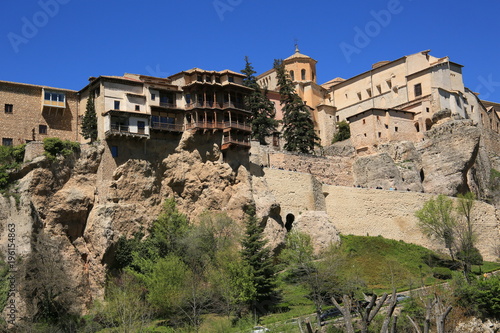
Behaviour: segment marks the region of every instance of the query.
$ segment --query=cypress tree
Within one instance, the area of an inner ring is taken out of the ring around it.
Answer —
[[[309,109],[295,91],[293,84],[286,71],[282,60],[275,60],[274,65],[276,72],[278,82],[279,90],[281,97],[280,103],[283,107],[283,136],[286,142],[284,146],[285,150],[305,153],[311,153],[319,140],[314,130],[314,126]]]
[[[89,92],[89,97],[87,100],[86,111],[82,120],[81,128],[82,132],[81,131],[82,136],[86,139],[90,139],[91,143],[97,140],[97,134],[98,136],[97,127],[97,118],[95,110],[94,96],[94,92]]]
[[[267,91],[260,88],[254,75],[256,73],[253,68],[247,57],[245,57],[246,66],[241,72],[247,76],[243,80],[244,85],[253,89],[252,93],[245,98],[245,104],[247,108],[251,113],[252,137],[258,140],[262,146],[266,144],[265,138],[277,130],[276,129],[278,123],[274,118],[275,112],[274,105],[267,97]]]
[[[275,294],[275,272],[270,250],[266,247],[267,242],[263,237],[263,229],[258,223],[254,208],[249,208],[246,213],[247,217],[245,222],[246,228],[244,236],[241,243],[242,247],[241,253],[243,261],[251,268],[256,294],[254,300],[254,309],[256,303],[261,305],[267,302],[272,302],[272,299]]]

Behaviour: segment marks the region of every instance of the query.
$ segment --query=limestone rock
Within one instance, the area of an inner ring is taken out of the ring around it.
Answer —
[[[310,235],[312,243],[315,253],[319,253],[324,250],[325,250],[332,244],[340,242],[339,233],[325,211],[307,211],[298,216],[296,220],[293,224],[293,229]]]
[[[421,175],[425,192],[436,193],[440,193],[453,196],[459,193],[464,193],[470,190],[467,180],[467,174],[476,160],[479,149],[479,145],[481,132],[470,120],[464,120],[460,121],[449,121],[439,126],[435,126],[429,131],[425,133],[425,140],[417,145],[417,150],[421,153],[422,166]]]
[[[403,184],[401,175],[393,159],[386,153],[382,153],[368,156],[359,157],[353,165],[353,172],[355,176],[355,184],[364,187],[375,188],[380,187],[384,189],[395,188],[401,188]]]

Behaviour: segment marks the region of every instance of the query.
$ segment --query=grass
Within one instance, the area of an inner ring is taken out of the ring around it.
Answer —
[[[421,285],[422,281],[426,284],[432,284],[438,281],[432,275],[432,267],[439,266],[439,256],[432,251],[420,246],[400,241],[386,239],[381,236],[377,237],[357,236],[350,235],[346,236],[341,236],[342,243],[341,250],[348,254],[351,264],[359,268],[360,278],[366,282],[368,289],[378,293],[381,292],[390,291],[395,287],[399,290],[410,288],[412,286]]]

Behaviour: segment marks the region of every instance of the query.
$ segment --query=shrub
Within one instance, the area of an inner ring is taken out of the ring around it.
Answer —
[[[79,143],[66,140],[62,140],[58,138],[46,138],[43,140],[43,144],[46,155],[50,158],[54,158],[59,155],[68,156],[73,153],[78,151],[80,147]]]
[[[4,189],[8,186],[9,182],[9,175],[8,170],[17,168],[24,158],[25,144],[14,146],[0,146],[0,189]]]
[[[350,129],[349,125],[346,121],[342,121],[337,123],[338,130],[333,139],[332,142],[333,143],[340,141],[343,141],[350,138]]]
[[[433,269],[433,276],[436,278],[444,280],[449,279],[451,279],[452,275],[452,271],[448,268],[444,267],[436,267],[434,268]]]

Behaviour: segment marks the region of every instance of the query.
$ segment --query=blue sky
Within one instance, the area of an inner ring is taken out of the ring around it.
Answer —
[[[500,52],[498,17],[500,0],[459,1],[401,0],[354,0],[350,1],[322,0],[301,1],[291,0],[161,0],[123,1],[107,0],[21,0],[7,2],[0,14],[0,46],[2,57],[0,64],[0,80],[40,84],[78,90],[85,86],[89,76],[108,75],[121,75],[126,72],[160,76],[166,76],[195,67],[211,70],[229,69],[239,71],[244,67],[244,56],[248,55],[258,73],[271,69],[274,58],[285,58],[293,53],[296,38],[302,53],[317,59],[318,84],[336,77],[348,78],[367,70],[377,61],[394,59],[431,48],[431,55],[438,57],[450,56],[451,60],[464,65],[463,73],[466,86],[479,93],[481,98],[500,102],[500,67],[497,60]]]

